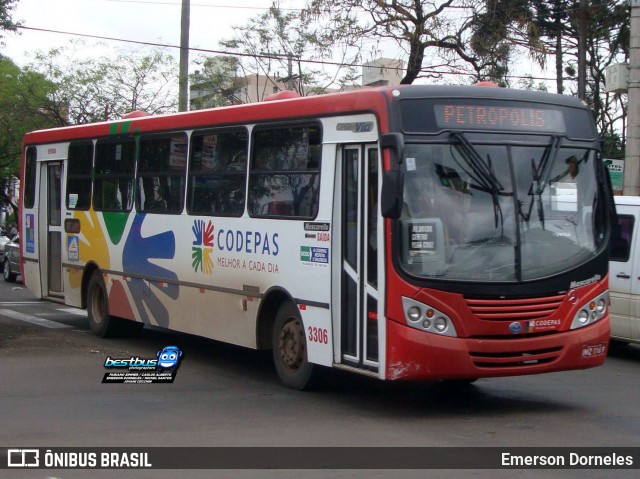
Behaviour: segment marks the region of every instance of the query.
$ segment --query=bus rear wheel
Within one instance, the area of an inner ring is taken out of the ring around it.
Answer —
[[[102,276],[97,270],[92,275],[87,286],[86,299],[87,310],[90,328],[100,337],[113,337],[120,333],[122,320],[109,315],[108,310],[108,301],[106,288],[103,281]]]
[[[311,387],[314,374],[314,365],[308,362],[307,355],[306,338],[301,318],[297,308],[294,303],[285,303],[279,309],[275,318],[272,341],[273,356],[276,370],[281,381],[286,387],[297,390],[303,390]]]

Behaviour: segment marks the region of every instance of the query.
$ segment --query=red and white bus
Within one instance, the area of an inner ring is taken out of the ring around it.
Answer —
[[[306,388],[318,366],[341,368],[383,379],[471,381],[478,378],[530,374],[592,367],[604,363],[609,337],[607,274],[612,201],[594,122],[588,109],[574,97],[496,88],[405,85],[159,116],[134,116],[117,121],[32,132],[24,138],[21,202],[21,248],[23,281],[36,296],[87,309],[91,328],[103,337],[148,324],[257,349],[272,349],[277,372],[287,387]]]

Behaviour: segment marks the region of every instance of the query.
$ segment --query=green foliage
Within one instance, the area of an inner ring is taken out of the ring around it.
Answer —
[[[436,52],[441,60],[453,70],[459,68],[461,61],[467,69],[470,65],[477,71],[482,68],[482,59],[470,51],[468,39],[472,25],[473,13],[480,0],[428,2],[409,0],[344,0],[337,2],[333,0],[308,0],[309,10],[313,16],[324,21],[332,45],[340,43],[351,46],[362,45],[364,41],[388,41],[396,42],[400,50],[406,53],[406,73],[401,83],[410,84],[423,75],[437,76],[429,72],[429,50]]]
[[[602,147],[602,156],[605,158],[625,158],[625,151],[622,140],[620,134],[613,132],[606,132],[601,133]]]
[[[16,65],[9,59],[0,55],[0,192],[0,202],[7,204],[9,200],[5,193],[13,178],[19,176],[19,164],[22,140],[25,133],[32,130],[54,126],[55,122],[43,106],[47,102],[47,98],[54,90],[54,86],[41,75],[27,69],[22,69]]]
[[[239,60],[234,57],[221,57],[214,57],[202,58],[196,61],[199,68],[194,74],[190,75],[191,94],[190,109],[200,109],[216,107],[239,103],[238,90],[244,86],[244,81],[239,75]]]
[[[0,0],[0,46],[2,45],[1,41],[3,37],[3,31],[16,31],[19,24],[14,22],[11,16],[11,12],[15,7],[18,1],[19,0]]]
[[[340,46],[335,42],[335,31],[322,28],[315,22],[316,18],[306,10],[295,10],[284,12],[276,1],[268,11],[251,19],[244,26],[234,27],[235,37],[220,43],[228,49],[237,51],[246,59],[238,63],[241,78],[257,74],[266,76],[279,81],[255,93],[259,100],[273,92],[273,88],[280,89],[290,83],[301,96],[326,92],[328,88],[342,88],[352,84],[357,75],[355,66],[348,66],[358,63],[360,58],[359,50],[352,54],[347,53],[347,47],[342,50],[342,58],[335,58]],[[327,59],[333,64],[342,64],[340,68],[330,67],[327,71],[319,63]]]
[[[57,118],[60,124],[80,124],[117,119],[134,110],[142,110],[152,114],[176,111],[177,101],[176,95],[178,74],[175,61],[170,54],[157,50],[149,52],[140,50],[117,50],[115,57],[99,57],[79,58],[79,50],[84,47],[84,43],[70,42],[68,46],[43,52],[37,52],[35,58],[30,67],[51,81],[56,87],[49,97],[47,107]]]

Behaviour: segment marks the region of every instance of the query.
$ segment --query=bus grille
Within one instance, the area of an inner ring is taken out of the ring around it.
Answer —
[[[536,350],[509,352],[492,353],[480,352],[470,352],[471,357],[476,367],[485,368],[522,367],[527,367],[545,364],[552,362],[559,357],[562,347],[553,347],[544,349]]]
[[[533,320],[546,318],[556,312],[564,299],[564,295],[557,295],[548,297],[519,299],[477,299],[465,298],[466,303],[474,315],[482,320],[497,321]]]

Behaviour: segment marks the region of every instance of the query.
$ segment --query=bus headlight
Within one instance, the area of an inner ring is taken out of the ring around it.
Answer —
[[[594,323],[601,319],[607,314],[609,301],[608,290],[600,295],[584,304],[576,314],[572,322],[570,329],[577,329]]]
[[[436,309],[430,306],[402,296],[402,301],[406,324],[413,328],[430,333],[453,337],[457,337],[457,333],[451,320],[447,315]]]
[[[421,318],[422,314],[419,308],[415,306],[413,306],[408,309],[407,314],[407,315],[411,321],[417,321]]]

